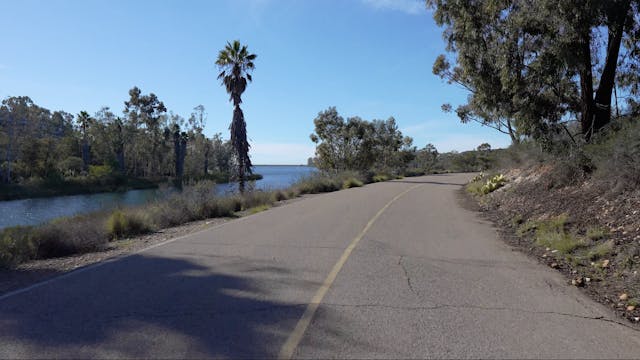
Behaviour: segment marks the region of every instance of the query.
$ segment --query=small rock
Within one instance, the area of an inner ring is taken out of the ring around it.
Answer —
[[[577,270],[573,270],[572,269],[571,274],[577,274]]]
[[[572,285],[577,286],[575,287],[580,287],[584,285],[584,281],[582,277],[576,277],[578,278],[574,279],[571,281]]]
[[[635,310],[636,307],[634,305],[630,305],[628,306],[627,306],[626,310],[630,312]]]
[[[639,322],[640,321],[640,317],[634,317],[633,320],[637,322]]]
[[[552,250],[548,247],[544,250],[548,251]]]
[[[587,277],[584,278],[585,283],[590,283],[591,282],[591,278]]]
[[[628,294],[624,293],[619,296],[619,300],[624,301],[628,300]]]
[[[559,251],[555,249],[550,252],[552,253],[556,253]]]
[[[542,257],[542,258],[546,258],[547,256],[547,254],[543,254]]]
[[[608,268],[609,266],[610,261],[607,259],[605,260],[603,260],[602,265],[603,268]]]
[[[590,264],[591,266],[595,266],[596,265],[595,262],[591,262]]]
[[[550,267],[555,269],[559,267],[560,266],[556,263],[554,262],[550,264]]]

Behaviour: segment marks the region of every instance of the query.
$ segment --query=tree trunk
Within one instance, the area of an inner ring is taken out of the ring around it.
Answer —
[[[246,174],[251,174],[251,162],[248,154],[249,146],[246,136],[246,125],[243,113],[239,105],[236,105],[234,111],[231,127],[231,141],[237,157],[237,173],[239,180],[239,191],[243,194],[245,190]]]
[[[579,54],[580,66],[579,77],[580,75],[581,99],[581,130],[586,140],[589,141],[593,133],[594,107],[595,109],[593,98],[593,81],[591,55],[591,51],[590,47],[591,39],[590,29],[586,28],[583,33],[581,41]]]
[[[88,143],[86,139],[84,139],[83,142],[82,147],[82,151],[83,169],[84,171],[88,171],[89,166],[90,162],[90,148]]]
[[[599,85],[595,95],[595,116],[593,124],[593,134],[601,129],[611,121],[611,101],[613,89],[615,85],[615,79],[617,68],[617,63],[626,20],[628,11],[630,6],[630,2],[626,0],[617,16],[616,21],[609,30],[607,54],[604,68],[601,77]]]
[[[208,141],[205,137],[205,145],[204,170],[203,168],[205,178],[208,174],[209,166],[210,146],[208,143]]]
[[[515,130],[514,130],[510,119],[507,119],[507,123],[508,133],[511,139],[513,145],[514,144],[519,144],[520,142],[520,140],[518,136],[516,135]]]

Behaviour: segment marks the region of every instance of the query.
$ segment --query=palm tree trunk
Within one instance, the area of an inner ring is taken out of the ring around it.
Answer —
[[[237,173],[239,180],[239,191],[244,194],[246,178],[245,174],[251,174],[251,162],[248,154],[249,146],[246,135],[246,124],[244,118],[243,112],[237,103],[234,110],[233,119],[231,125],[231,141],[236,153],[237,163]]]

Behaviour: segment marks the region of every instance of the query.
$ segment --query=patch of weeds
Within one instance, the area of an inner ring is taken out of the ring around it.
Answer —
[[[540,246],[546,247],[557,250],[562,254],[568,254],[581,247],[585,246],[584,240],[579,238],[574,234],[566,231],[565,226],[568,217],[564,214],[544,221],[538,221],[535,230],[535,243]]]
[[[521,226],[524,222],[524,217],[523,219],[522,215],[518,214],[519,215],[515,215],[511,220],[512,227],[513,226],[517,228]]]
[[[390,180],[391,178],[389,175],[385,174],[377,174],[372,177],[372,182],[376,183],[377,182],[382,182]]]
[[[269,209],[272,206],[265,204],[263,205],[255,206],[250,208],[247,210],[248,214],[252,215]]]
[[[529,220],[520,225],[517,229],[517,232],[516,230],[517,235],[521,237],[531,232],[536,230],[538,227],[539,221]]]
[[[355,187],[360,187],[364,185],[363,182],[353,177],[346,179],[343,183],[342,187],[343,189],[347,189]]]
[[[613,239],[605,242],[597,244],[588,250],[587,254],[588,260],[594,261],[602,258],[610,254],[614,248],[614,244]]]
[[[609,231],[606,229],[602,227],[598,226],[594,226],[587,229],[586,235],[590,240],[594,240],[594,241],[603,239],[609,236]]]
[[[474,195],[485,195],[482,191],[482,186],[483,188],[484,184],[482,180],[477,180],[469,183],[466,187],[466,191]]]

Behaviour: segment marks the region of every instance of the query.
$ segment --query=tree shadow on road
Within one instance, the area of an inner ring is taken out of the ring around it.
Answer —
[[[219,357],[242,358],[274,357],[302,314],[306,304],[289,304],[269,300],[269,289],[257,283],[255,275],[262,268],[259,277],[272,277],[277,279],[268,286],[291,286],[292,277],[285,269],[274,267],[272,263],[248,260],[225,263],[222,271],[198,264],[195,259],[169,258],[135,255],[45,285],[24,293],[0,301],[0,358],[15,357],[17,353],[27,357],[137,357],[152,358]],[[249,261],[251,273],[243,272]],[[242,277],[230,273],[248,275]]]

